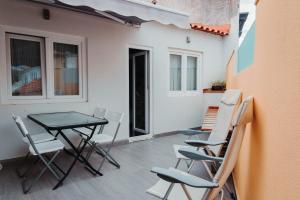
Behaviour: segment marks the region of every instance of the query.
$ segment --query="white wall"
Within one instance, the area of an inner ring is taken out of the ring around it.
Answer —
[[[82,36],[87,39],[88,86],[88,102],[80,103],[60,103],[25,105],[6,105],[0,104],[0,160],[24,155],[25,151],[17,130],[11,119],[11,112],[25,117],[30,113],[36,113],[74,110],[90,114],[96,106],[105,107],[112,110],[126,112],[125,121],[120,130],[119,139],[127,139],[129,134],[128,115],[129,111],[128,76],[128,53],[127,49],[128,45],[141,45],[153,48],[152,95],[153,104],[151,110],[153,117],[152,129],[155,134],[185,128],[198,126],[202,116],[203,95],[199,91],[199,95],[186,97],[168,97],[168,48],[170,47],[203,52],[202,87],[208,87],[212,81],[219,80],[225,77],[223,40],[218,36],[191,30],[182,30],[172,26],[165,26],[153,22],[144,24],[139,28],[128,27],[108,20],[64,10],[50,7],[51,17],[49,21],[43,20],[41,13],[44,6],[30,2],[14,0],[0,0],[0,24],[52,32]],[[38,126],[27,120],[26,122],[33,132],[42,131]],[[191,44],[186,44],[186,36],[190,36]]]
[[[204,111],[203,109],[204,114],[206,112],[208,107],[211,106],[219,106],[220,101],[223,95],[223,93],[205,93],[204,95],[203,102],[204,107],[203,105]]]
[[[235,52],[234,56],[238,55],[236,54],[238,49],[239,41],[239,14],[237,15],[231,19],[231,25],[230,34],[226,37],[225,37],[223,41],[224,43],[224,63],[225,69],[226,70],[226,66],[228,63],[233,51],[235,51]],[[226,72],[226,71],[224,73],[225,76]]]

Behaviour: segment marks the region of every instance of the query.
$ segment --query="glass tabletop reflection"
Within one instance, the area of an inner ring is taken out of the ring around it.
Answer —
[[[65,129],[83,127],[88,126],[103,125],[108,123],[107,119],[102,119],[91,116],[81,113],[73,111],[69,112],[60,112],[50,113],[32,114],[28,115],[28,118],[34,121],[44,127],[48,129]]]

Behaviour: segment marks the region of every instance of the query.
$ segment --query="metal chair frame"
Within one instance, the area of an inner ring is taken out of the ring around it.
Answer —
[[[88,143],[90,147],[89,151],[87,152],[86,159],[89,160],[91,156],[92,153],[95,152],[99,155],[103,157],[103,158],[99,165],[98,170],[99,171],[102,169],[103,165],[106,160],[111,164],[118,168],[120,168],[121,167],[119,163],[111,156],[110,151],[113,146],[118,133],[123,119],[124,117],[124,113],[118,113],[119,115],[119,119],[117,120],[110,120],[117,122],[117,124],[113,137],[112,141],[106,146],[108,146],[105,150],[105,148],[100,146],[98,143],[91,141],[88,142]],[[102,129],[100,129],[98,134],[103,134],[103,131],[105,127],[102,127]],[[113,112],[107,111],[104,118],[108,117],[108,115]],[[84,138],[82,138],[81,142],[80,142],[81,144],[83,139],[84,141]]]
[[[33,185],[37,182],[46,171],[48,169],[54,176],[57,180],[60,180],[60,176],[57,170],[61,172],[59,173],[65,174],[64,172],[54,161],[60,152],[60,150],[56,151],[52,157],[48,157],[45,153],[53,153],[51,152],[46,152],[41,154],[36,147],[35,144],[26,128],[20,117],[17,117],[13,115],[13,119],[14,119],[19,129],[23,136],[26,136],[29,142],[29,147],[30,145],[33,149],[37,157],[35,161],[26,169],[24,173],[20,173],[18,169],[16,170],[18,175],[23,178],[22,183],[22,187],[24,194],[28,193],[31,189]],[[34,167],[40,160],[45,166],[39,173],[31,182],[28,186],[26,186],[27,178],[30,173],[34,168]],[[30,153],[30,150],[25,157],[22,163],[23,165],[29,157]]]

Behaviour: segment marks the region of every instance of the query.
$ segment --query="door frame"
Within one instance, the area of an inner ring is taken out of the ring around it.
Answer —
[[[146,51],[141,51],[143,52],[136,53],[132,55],[133,59],[132,65],[133,63],[133,69],[132,73],[134,78],[133,83],[133,88],[132,86],[133,92],[133,114],[134,112],[133,119],[133,129],[143,133],[148,134],[150,133],[149,126],[149,96],[150,98],[149,91],[150,93],[149,84],[149,71],[148,67],[149,63],[148,58],[148,52]],[[135,73],[136,71],[135,60],[134,58],[140,56],[144,56],[145,58],[144,62],[145,66],[145,71],[146,83],[144,89],[147,93],[145,96],[145,130],[137,128],[136,127],[136,118],[135,114],[136,108],[136,78]]]
[[[152,138],[154,133],[153,128],[153,47],[140,45],[134,45],[128,44],[126,48],[127,56],[126,54],[127,69],[126,67],[127,73],[127,94],[128,104],[127,102],[128,108],[128,113],[130,113],[129,90],[130,90],[129,81],[129,58],[130,60],[129,55],[130,49],[135,49],[148,51],[148,77],[149,91],[148,116],[148,126],[149,134],[140,136],[130,137],[130,131],[128,135],[129,141],[130,142],[140,141],[143,140],[150,139]],[[130,121],[128,121],[128,127],[130,127]]]

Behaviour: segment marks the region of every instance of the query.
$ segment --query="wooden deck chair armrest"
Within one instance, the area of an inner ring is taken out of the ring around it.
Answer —
[[[225,144],[228,142],[226,140],[212,141],[196,140],[185,140],[185,143],[192,146],[199,147],[211,146],[215,146]]]
[[[188,148],[181,148],[177,151],[186,157],[192,160],[197,160],[197,161],[201,160],[208,161],[212,161],[223,162],[224,159],[220,157],[212,156],[210,156],[206,154],[203,152],[196,150]]]
[[[182,134],[190,136],[191,135],[208,134],[212,133],[210,132],[212,131],[206,131],[196,130],[190,129],[186,129],[184,130],[179,130],[178,132]]]
[[[184,184],[192,187],[199,188],[215,188],[219,186],[219,184],[215,182],[211,182],[192,175],[186,173],[179,170],[173,168],[167,169],[155,167],[153,168],[152,168],[151,172],[157,174],[157,176],[164,180],[168,182],[175,183]]]

